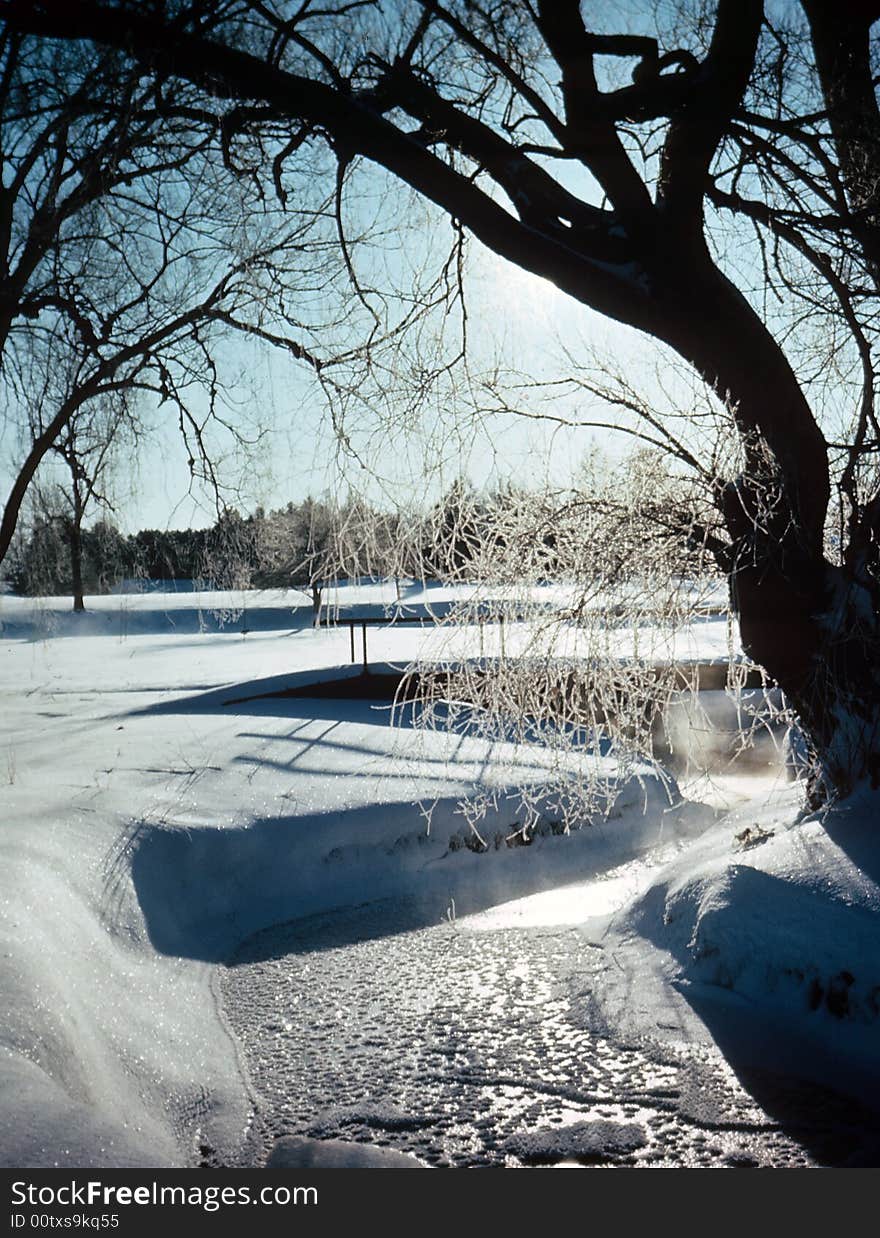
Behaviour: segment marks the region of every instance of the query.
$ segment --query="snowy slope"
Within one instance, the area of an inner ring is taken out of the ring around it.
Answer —
[[[661,1027],[671,1039],[719,1043],[734,1069],[777,1071],[841,1091],[880,1109],[880,839],[877,828],[880,806],[876,793],[863,792],[825,815],[800,819],[798,788],[793,787],[772,806],[751,803],[724,818],[661,872],[650,886],[606,923],[585,925],[584,932],[614,952],[622,970],[607,977],[595,996],[599,1018],[631,1032],[655,1035]]]
[[[407,891],[420,894],[426,917],[440,918],[453,903],[465,911],[596,871],[671,833],[667,790],[647,773],[620,787],[613,820],[599,829],[483,856],[449,844],[464,829],[457,802],[485,791],[500,793],[494,828],[503,835],[516,825],[516,808],[502,793],[546,778],[543,761],[474,740],[390,729],[387,711],[362,703],[241,699],[294,673],[344,662],[348,634],[299,628],[250,634],[169,630],[165,599],[139,600],[140,630],[127,636],[111,606],[61,624],[68,636],[33,640],[13,631],[27,604],[3,598],[3,615],[14,637],[0,641],[0,778],[0,921],[3,1005],[0,1163],[13,1166],[194,1164],[205,1142],[223,1162],[244,1139],[252,1107],[236,1050],[216,1002],[213,965],[247,933],[290,916]],[[117,625],[101,628],[96,618],[108,614]],[[422,808],[433,803],[429,833]]]

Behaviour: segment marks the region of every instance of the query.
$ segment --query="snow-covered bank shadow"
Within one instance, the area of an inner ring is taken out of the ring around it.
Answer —
[[[228,684],[171,700],[164,700],[119,716],[138,717],[161,715],[204,714],[303,718],[372,724],[388,728],[391,720],[391,708],[389,696],[382,686],[376,687],[375,696],[324,699],[320,694],[320,680],[315,675],[287,674]],[[399,725],[409,718],[409,710],[394,711],[394,723]],[[314,690],[315,696],[305,695],[308,689]],[[338,668],[341,678],[347,668]],[[359,668],[352,668],[354,677]]]
[[[152,947],[163,954],[214,962],[223,961],[243,939],[270,926],[348,906],[357,906],[390,898],[404,902],[400,926],[380,916],[367,919],[380,935],[426,926],[601,873],[652,846],[675,839],[675,821],[660,783],[641,787],[634,781],[622,790],[616,819],[564,835],[539,836],[529,845],[473,852],[460,844],[468,828],[451,798],[433,804],[430,830],[417,802],[396,801],[320,813],[259,819],[242,828],[174,828],[144,823],[130,832],[131,877]],[[515,798],[502,823],[510,835],[517,828]],[[692,813],[682,827],[693,831]],[[109,885],[105,894],[109,906],[114,895]]]
[[[427,836],[424,820],[413,803],[382,804],[382,832],[377,836],[375,807],[362,807],[341,812],[255,820],[244,829],[203,827],[190,829],[145,825],[134,831],[131,875],[152,945],[159,953],[214,962],[222,961],[243,938],[273,924],[364,900],[363,890],[374,874],[362,870],[378,863],[388,869],[375,892],[378,897],[402,891],[426,864],[441,861],[449,841]],[[433,922],[442,916],[441,900],[424,897],[421,923]],[[388,827],[396,824],[397,841],[387,841]]]
[[[870,1053],[860,1059],[836,1051],[832,1043],[824,1043],[797,1034],[789,1021],[783,1023],[756,1004],[709,985],[690,984],[678,987],[688,1004],[707,1029],[726,1064],[740,1084],[783,1133],[797,1142],[817,1164],[835,1167],[880,1167],[880,1065]],[[711,1103],[694,1099],[694,1114],[712,1126]]]
[[[593,997],[597,1024],[629,1027],[632,1034],[716,1049],[740,1085],[817,1163],[829,1165],[880,1165],[880,1061],[876,1052],[880,1027],[880,937],[878,933],[877,842],[864,813],[854,806],[850,819],[796,822],[797,799],[793,794],[787,806],[761,810],[755,804],[722,822],[664,871],[650,889],[600,931],[601,945],[615,958],[619,969],[608,972]],[[696,1092],[692,1102],[695,1118],[709,1125],[716,1120],[709,1105]]]

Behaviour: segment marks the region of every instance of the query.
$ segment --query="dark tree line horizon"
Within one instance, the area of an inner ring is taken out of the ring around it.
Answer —
[[[107,594],[127,582],[136,587],[154,582],[191,582],[200,589],[300,588],[313,593],[316,607],[323,590],[341,580],[398,579],[477,584],[494,573],[498,582],[513,583],[501,563],[502,556],[518,560],[524,583],[573,581],[584,571],[559,531],[577,510],[592,522],[591,539],[604,547],[602,581],[611,588],[635,581],[651,541],[662,543],[679,575],[701,579],[713,567],[705,548],[676,526],[686,503],[675,478],[659,480],[663,464],[657,453],[643,452],[623,460],[603,487],[523,489],[511,483],[480,487],[458,478],[435,503],[402,513],[351,497],[343,501],[310,496],[269,510],[260,504],[245,515],[235,507],[225,508],[212,525],[195,529],[144,529],[124,535],[106,513],[72,535],[71,519],[37,512],[20,532],[1,572],[14,591],[24,596],[72,596],[75,610],[83,609],[84,594]],[[658,492],[651,503],[633,501],[639,466],[651,469]]]
[[[406,571],[439,579],[455,578],[477,560],[480,545],[505,521],[504,511],[515,499],[511,489],[481,492],[459,480],[419,518],[403,517],[363,502],[337,502],[311,497],[268,510],[261,505],[244,515],[235,507],[226,508],[212,525],[196,529],[144,529],[124,535],[108,517],[97,518],[73,540],[69,520],[37,514],[21,532],[3,567],[3,575],[16,592],[26,596],[77,596],[75,581],[89,594],[107,593],[125,582],[194,582],[203,589],[221,589],[325,586],[338,579],[392,578]]]
[[[355,520],[338,504],[308,496],[302,501],[267,511],[261,505],[244,515],[235,507],[226,508],[212,525],[201,528],[166,529],[146,528],[126,535],[105,515],[81,530],[76,543],[72,543],[70,521],[38,513],[21,532],[4,565],[4,575],[15,591],[25,596],[67,595],[76,598],[75,580],[87,594],[109,593],[125,582],[192,582],[204,589],[225,589],[300,586],[310,588],[317,580],[328,580],[344,566],[356,567],[361,560],[378,574],[393,567],[389,536],[393,533],[394,519],[361,503]],[[363,540],[368,527],[372,541],[369,556],[354,540]],[[81,558],[78,570],[71,561],[78,552]]]

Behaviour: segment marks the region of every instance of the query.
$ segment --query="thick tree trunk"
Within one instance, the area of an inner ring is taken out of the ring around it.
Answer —
[[[876,790],[880,784],[880,628],[876,591],[869,584],[856,581],[846,569],[827,565],[822,606],[810,616],[816,649],[808,676],[794,683],[780,682],[799,720],[812,766],[809,777],[809,801],[815,808],[832,799],[844,797],[862,783]]]
[[[796,712],[812,761],[808,798],[814,806],[846,795],[862,782],[880,786],[880,597],[867,578],[859,579],[851,569],[832,565],[824,555],[824,527],[830,492],[826,444],[784,353],[739,292],[714,268],[696,262],[671,297],[663,337],[709,381],[731,408],[743,446],[744,472],[726,485],[721,504],[732,543],[731,602],[738,619],[744,651],[775,680]]]
[[[739,622],[744,651],[762,666],[782,689],[797,718],[810,759],[808,798],[812,807],[846,796],[864,782],[876,789],[880,784],[880,628],[875,597],[870,589],[852,579],[844,569],[824,562],[820,571],[808,566],[800,577],[790,570],[781,573],[769,550],[731,572],[731,597]]]

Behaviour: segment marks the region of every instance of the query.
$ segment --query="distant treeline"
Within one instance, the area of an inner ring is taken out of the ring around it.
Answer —
[[[75,555],[79,554],[84,593],[109,592],[125,581],[193,581],[198,588],[300,587],[311,592],[314,606],[319,606],[321,588],[335,581],[363,577],[516,580],[554,578],[622,581],[659,550],[680,570],[700,549],[679,494],[662,476],[645,478],[628,469],[580,492],[525,491],[509,485],[488,493],[476,491],[464,482],[456,482],[437,503],[422,512],[389,513],[358,499],[339,503],[311,498],[269,512],[260,507],[248,516],[227,508],[209,529],[145,530],[126,536],[105,519],[75,534],[62,517],[34,517],[5,564],[5,575],[17,592],[34,596],[70,593]]]
[[[74,539],[64,518],[36,516],[20,537],[5,565],[5,576],[16,592],[33,596],[70,593],[73,578],[72,553],[79,552],[85,593],[109,592],[127,581],[193,581],[201,588],[298,587],[313,590],[330,581],[361,576],[438,575],[465,566],[480,535],[473,512],[492,505],[458,483],[439,504],[419,518],[386,513],[359,500],[339,504],[311,498],[268,512],[261,507],[248,516],[228,508],[209,529],[145,530],[126,536],[107,520],[98,521]]]
[[[376,533],[390,519],[359,504],[355,510],[311,499],[269,513],[260,508],[246,517],[234,509],[227,509],[210,528],[171,530],[147,529],[127,536],[105,519],[80,532],[81,573],[86,593],[110,592],[124,581],[150,580],[193,581],[205,588],[237,588],[272,584],[310,586],[320,577],[331,573],[341,554],[354,566],[368,557],[381,569]],[[62,518],[36,518],[18,541],[6,565],[5,575],[15,591],[28,595],[63,594],[70,591],[73,576],[70,531]],[[354,540],[365,542],[359,554]]]

